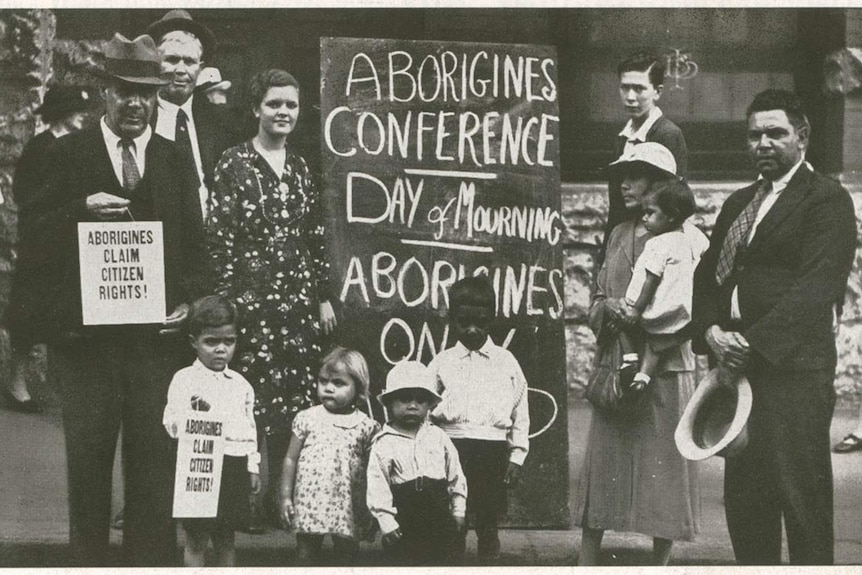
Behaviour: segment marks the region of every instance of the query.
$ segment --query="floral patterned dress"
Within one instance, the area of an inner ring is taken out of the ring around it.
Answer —
[[[281,180],[249,141],[229,149],[223,154],[215,170],[207,234],[208,244],[216,272],[217,292],[237,302],[239,314],[239,343],[233,366],[253,385],[255,392],[255,415],[258,426],[268,434],[289,433],[294,415],[310,405],[321,352],[318,333],[319,301],[327,299],[328,265],[324,256],[324,234],[322,209],[309,168],[302,157],[287,150],[283,175]]]
[[[298,414],[294,422],[293,433],[304,442],[298,461],[294,492],[294,504],[295,508],[294,527],[297,533],[331,534],[358,540],[372,538],[374,523],[366,504],[366,470],[372,439],[380,429],[380,424],[358,410],[350,414],[332,414],[322,406],[315,406]]]

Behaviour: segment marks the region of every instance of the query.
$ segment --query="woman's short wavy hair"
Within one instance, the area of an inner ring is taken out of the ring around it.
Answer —
[[[269,88],[290,86],[300,90],[299,84],[295,77],[287,71],[280,69],[270,69],[254,74],[249,85],[249,91],[252,108],[257,108],[262,102]]]

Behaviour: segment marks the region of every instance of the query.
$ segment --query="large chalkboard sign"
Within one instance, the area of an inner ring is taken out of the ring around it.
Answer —
[[[552,48],[542,46],[391,40],[328,38],[321,41],[322,152],[329,248],[336,292],[342,305],[340,340],[364,353],[371,363],[373,395],[379,393],[391,364],[407,356],[428,363],[435,354],[455,343],[446,324],[447,288],[463,275],[488,274],[497,292],[497,320],[491,330],[492,340],[512,351],[520,362],[530,385],[531,449],[525,465],[522,484],[510,497],[509,520],[513,526],[564,527],[568,523],[566,406],[559,166],[559,128],[556,54]]]

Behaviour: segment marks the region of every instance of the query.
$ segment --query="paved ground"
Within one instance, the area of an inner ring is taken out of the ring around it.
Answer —
[[[19,414],[0,408],[0,508],[0,567],[57,567],[66,565],[67,517],[64,444],[59,410],[54,403],[46,414],[36,416]],[[714,458],[701,465],[703,517],[697,542],[679,544],[675,547],[672,565],[733,565],[733,557],[723,518],[721,478],[724,461]],[[836,489],[836,559],[839,564],[862,564],[862,452],[833,457]],[[575,565],[579,535],[577,531],[508,530],[502,533],[503,565]],[[276,566],[293,564],[294,539],[283,531],[276,530],[261,536],[238,535],[238,564],[252,566]],[[650,539],[642,535],[609,533],[604,538],[602,563],[611,566],[646,565],[650,558]],[[575,493],[578,466],[582,457],[587,424],[588,406],[572,400],[569,404],[571,493]],[[833,425],[833,437],[837,440],[852,428],[857,410],[854,406],[838,408]],[[367,545],[362,548],[360,562],[364,565],[380,564],[379,545]],[[468,543],[467,564],[475,564],[475,542],[472,538]],[[119,532],[112,535],[119,552]]]

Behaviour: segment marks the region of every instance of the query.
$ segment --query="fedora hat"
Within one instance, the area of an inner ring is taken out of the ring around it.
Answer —
[[[131,40],[116,32],[114,37],[108,42],[104,50],[105,62],[105,73],[110,77],[131,83],[158,86],[169,83],[162,79],[160,72],[160,57],[153,40],[149,35],[143,35]]]
[[[386,399],[396,392],[406,389],[419,389],[427,391],[433,398],[432,404],[438,403],[442,399],[437,391],[437,385],[429,369],[419,361],[401,361],[393,366],[387,375],[385,391],[378,395],[378,401],[386,407]]]
[[[714,455],[725,457],[731,457],[742,451],[748,443],[747,423],[752,407],[752,393],[750,383],[744,375],[738,376],[733,387],[720,384],[717,369],[712,369],[698,385],[687,405],[676,429],[674,438],[678,450],[684,458],[695,461],[702,460]]]
[[[58,120],[76,112],[82,112],[87,110],[90,106],[92,101],[88,92],[80,87],[72,86],[57,85],[49,88],[44,97],[42,104],[34,110],[34,113],[43,116],[43,120],[47,122]]]
[[[665,175],[673,177],[679,177],[676,172],[677,170],[677,163],[671,151],[666,147],[661,144],[654,142],[643,142],[632,146],[617,159],[609,164],[608,169],[612,171],[616,171],[635,164],[645,165]]]
[[[146,32],[158,41],[167,33],[173,31],[180,30],[189,32],[195,35],[200,41],[202,46],[204,59],[211,57],[216,44],[215,37],[211,30],[199,22],[195,22],[187,11],[182,9],[175,9],[169,11],[160,19],[148,26]]]
[[[205,92],[215,90],[228,90],[232,84],[229,80],[222,80],[220,72],[218,68],[210,67],[206,67],[201,70],[196,82],[196,88],[202,92]]]

